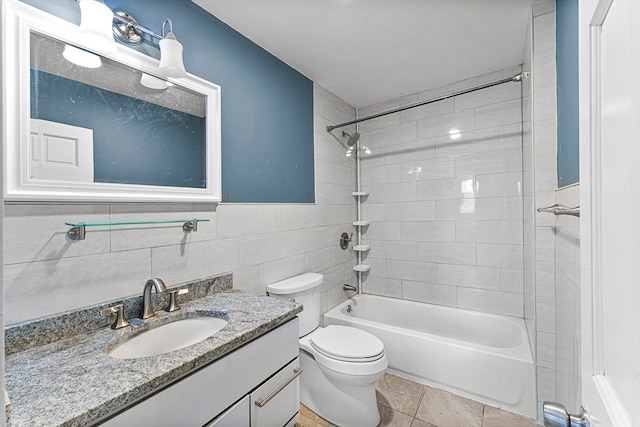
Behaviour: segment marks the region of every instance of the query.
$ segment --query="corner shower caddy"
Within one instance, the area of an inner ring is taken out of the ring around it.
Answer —
[[[369,192],[357,191],[351,194],[357,198],[357,203],[358,219],[352,225],[358,228],[357,239],[358,244],[353,247],[354,251],[358,252],[358,264],[353,266],[353,270],[360,273],[370,271],[370,265],[362,264],[362,253],[369,251],[370,245],[366,244],[362,244],[362,228],[369,225],[371,221],[365,220],[361,220],[361,208],[362,198],[368,196]],[[358,186],[360,185],[360,181],[358,178]]]

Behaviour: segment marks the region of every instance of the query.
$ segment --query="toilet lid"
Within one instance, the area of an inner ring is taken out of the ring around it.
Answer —
[[[318,351],[326,356],[340,360],[355,361],[368,361],[375,360],[381,357],[384,352],[384,346],[381,340],[366,331],[352,327],[337,325],[330,325],[315,332],[310,340],[312,346]]]

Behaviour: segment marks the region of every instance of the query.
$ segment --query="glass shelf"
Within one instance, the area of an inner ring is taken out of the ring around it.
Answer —
[[[183,230],[188,232],[193,231],[197,231],[197,224],[200,222],[206,222],[211,221],[208,219],[190,219],[186,220],[169,220],[147,221],[126,221],[104,222],[65,222],[65,225],[72,227],[67,233],[70,239],[75,240],[84,240],[86,235],[86,227],[114,226],[135,225],[148,225],[163,224],[182,223]]]

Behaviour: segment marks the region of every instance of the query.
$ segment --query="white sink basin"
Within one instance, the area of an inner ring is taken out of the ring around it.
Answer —
[[[108,352],[110,357],[121,359],[131,359],[159,355],[192,345],[212,336],[227,325],[227,320],[215,317],[194,317],[176,321],[152,328],[131,337]]]

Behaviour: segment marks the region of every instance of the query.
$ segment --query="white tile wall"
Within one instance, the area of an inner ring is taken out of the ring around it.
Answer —
[[[401,235],[403,240],[427,241],[444,242],[455,242],[455,223],[450,221],[443,221],[433,222],[427,221],[425,222],[405,222],[401,223],[402,234]]]
[[[419,282],[404,280],[402,282],[402,294],[404,299],[434,304],[452,306],[456,306],[456,288],[449,286],[431,283]]]
[[[371,243],[370,257],[365,260],[372,268],[364,278],[364,292],[519,316],[523,316],[523,195],[521,117],[521,96],[519,84],[507,84],[401,112],[399,119],[373,120],[360,128],[363,141],[370,141],[371,154],[363,154],[362,169],[363,190],[371,192],[362,209],[364,219],[372,221],[362,236]],[[420,100],[516,74],[521,69],[517,66],[446,87],[416,94]],[[386,102],[387,109],[414,101],[415,96]],[[359,116],[366,116],[379,107],[373,106],[359,110]],[[450,133],[453,129],[457,134],[452,138]]]
[[[391,278],[418,281],[436,283],[436,264],[424,262],[406,261],[387,259],[386,264],[386,276]]]
[[[429,201],[420,201],[416,202],[402,202],[385,204],[385,217],[387,221],[430,221],[436,219],[436,207],[435,202]]]
[[[580,320],[581,316],[580,303],[580,259],[579,255],[580,237],[579,218],[564,216],[557,219],[556,237],[555,280],[556,320],[555,338],[556,356],[556,392],[558,401],[567,402],[567,407],[577,410],[582,403],[581,394],[581,329]],[[556,201],[566,206],[579,206],[579,185],[572,185],[561,189],[556,192]]]
[[[151,248],[128,251],[86,255],[14,264],[4,264],[5,324],[11,324],[19,321],[36,318],[48,314],[60,312],[102,301],[107,301],[134,294],[141,290],[146,278],[152,277]],[[11,250],[11,240],[7,239],[4,244],[6,252]],[[16,237],[13,231],[5,228],[5,236]],[[109,272],[106,277],[97,272]]]
[[[277,232],[273,233],[260,234],[238,238],[239,254],[239,266],[242,267],[269,262],[288,257],[292,255],[291,246],[291,232]]]
[[[355,187],[355,164],[338,142],[325,131],[326,125],[355,119],[355,109],[316,84],[314,97],[316,173],[316,204],[305,205],[245,204],[197,205],[183,204],[43,205],[8,205],[5,210],[4,256],[5,322],[9,324],[140,293],[145,280],[154,276],[161,277],[169,285],[210,275],[229,272],[234,273],[234,288],[263,293],[269,283],[308,271],[315,271],[325,274],[322,297],[324,311],[348,297],[339,284],[356,282],[352,267],[356,259],[352,251],[342,251],[337,244],[341,231],[353,232],[352,222],[355,216],[355,201],[351,193]],[[184,218],[207,218],[211,221],[200,224],[197,232],[186,234],[178,227],[152,226],[89,230],[85,241],[70,241],[66,236],[66,221],[96,221],[172,219]],[[390,132],[403,142],[411,133],[398,123],[397,132]],[[423,208],[431,217],[435,216],[435,206]],[[417,259],[417,243],[414,243],[413,259]],[[407,183],[412,187],[415,201],[415,183]],[[394,188],[387,197],[393,198]]]
[[[471,243],[441,242],[433,241],[418,242],[418,259],[422,261],[435,263],[472,265],[476,263],[477,257],[477,249],[478,245]]]
[[[438,283],[467,287],[487,289],[500,289],[500,269],[495,267],[488,267],[465,265],[438,264]]]
[[[579,205],[578,185],[557,190],[557,178],[556,147],[557,143],[556,98],[555,0],[540,0],[533,4],[533,21],[532,42],[525,53],[523,61],[532,72],[532,77],[524,87],[524,105],[525,131],[524,145],[525,237],[525,261],[524,278],[525,300],[525,316],[531,344],[536,356],[538,397],[539,404],[545,400],[560,401],[572,410],[578,410],[580,403],[580,358],[579,255],[579,234],[578,219],[571,217],[561,217],[535,212],[535,208],[551,205],[557,202],[570,206]]]
[[[416,139],[416,122],[411,122],[398,125],[395,125],[371,132],[369,138],[369,143],[370,147],[375,148],[415,141]],[[420,138],[427,138],[424,136]]]
[[[523,236],[522,233],[522,221],[458,221],[456,224],[456,237],[457,241],[464,242],[488,243],[503,244],[521,244]]]
[[[481,290],[473,288],[469,288],[457,287],[457,303],[459,307],[479,311],[489,312],[509,316],[522,317],[523,313],[521,302],[522,298],[521,294],[516,293],[486,290]]]
[[[460,133],[469,132],[475,130],[474,117],[474,109],[468,109],[452,113],[445,114],[420,120],[417,123],[417,132],[418,138],[422,139],[434,137],[448,136],[451,130],[455,129]]]

